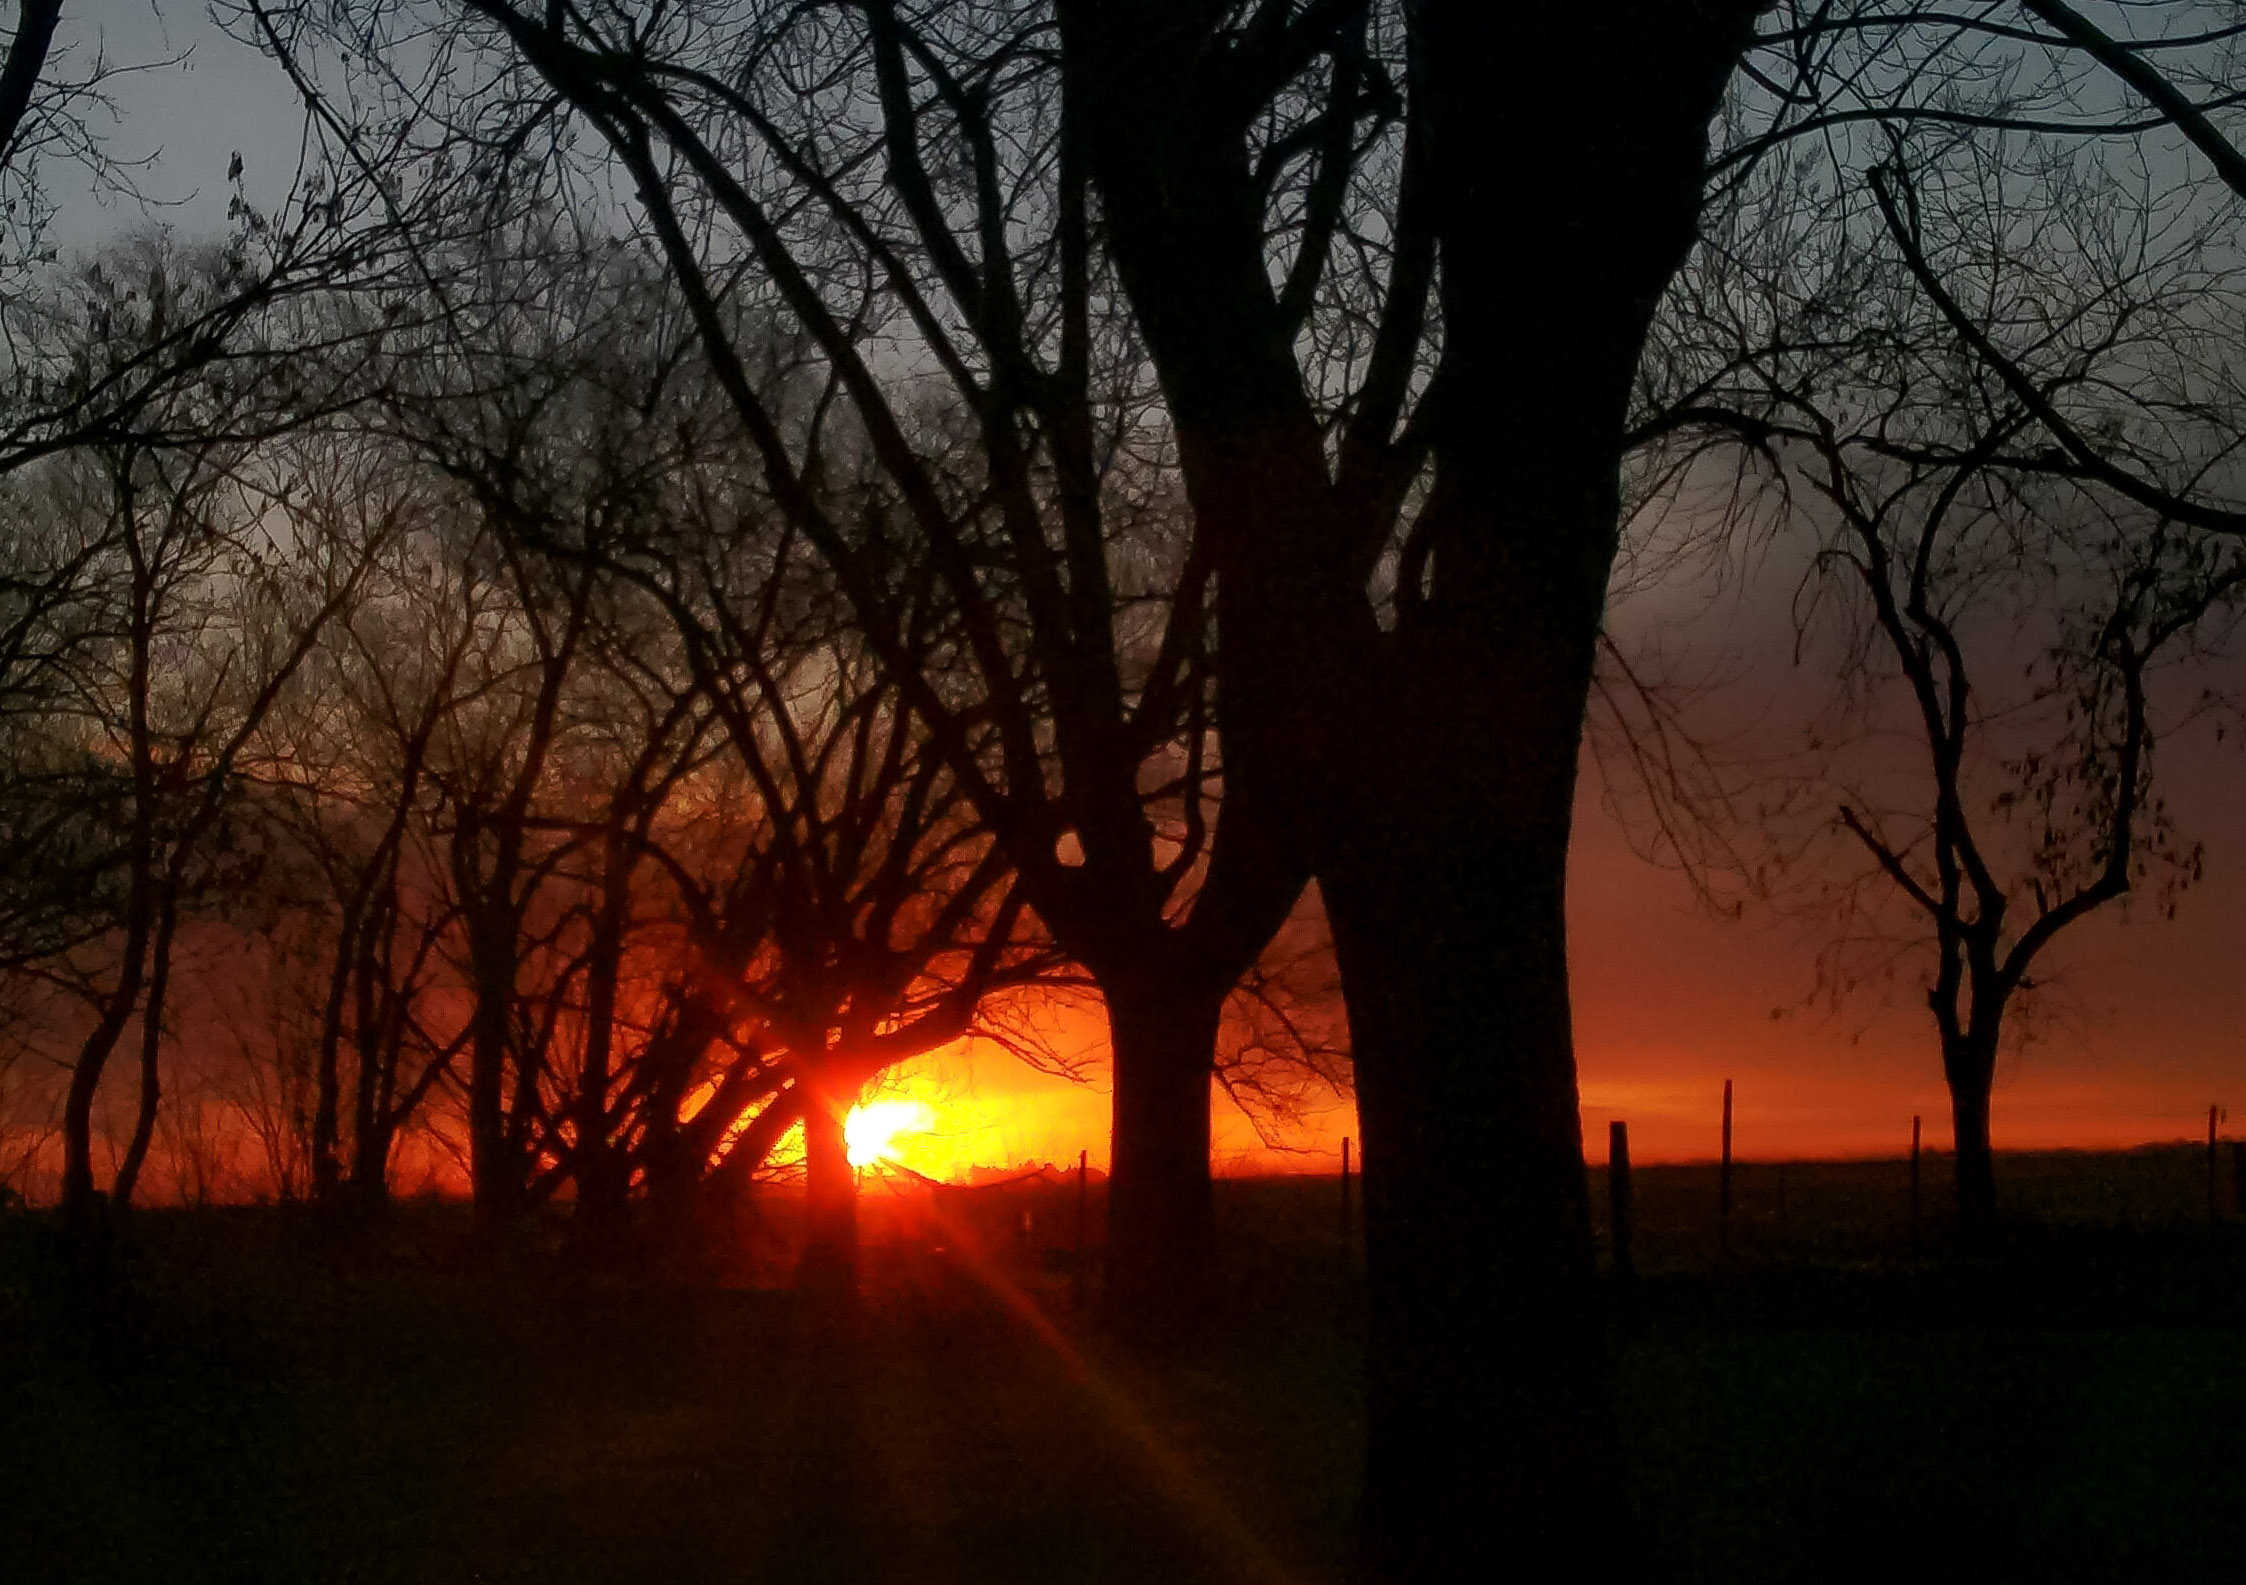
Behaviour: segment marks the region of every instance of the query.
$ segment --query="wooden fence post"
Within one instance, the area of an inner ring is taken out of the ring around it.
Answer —
[[[1722,1252],[1729,1252],[1732,1200],[1733,1081],[1726,1078],[1723,1088],[1721,1138],[1721,1155],[1719,1175],[1719,1240]]]
[[[1610,1122],[1608,1174],[1613,1274],[1619,1287],[1627,1291],[1635,1282],[1633,1247],[1633,1189],[1626,1122],[1617,1119]]]
[[[1341,1143],[1341,1171],[1339,1221],[1340,1231],[1345,1250],[1352,1231],[1352,1197],[1351,1140],[1349,1136],[1343,1136]]]
[[[1922,1117],[1914,1114],[1912,1121],[1909,1167],[1909,1206],[1911,1247],[1914,1257],[1919,1254],[1921,1243],[1921,1141]]]
[[[2218,1135],[2219,1105],[2211,1102],[2208,1110],[2206,1172],[2206,1194],[2208,1218],[2211,1224],[2220,1220],[2220,1210],[2218,1200]]]
[[[1088,1149],[1080,1149],[1076,1211],[1074,1280],[1075,1300],[1078,1309],[1083,1310],[1089,1307],[1088,1234],[1089,1215],[1088,1200]]]

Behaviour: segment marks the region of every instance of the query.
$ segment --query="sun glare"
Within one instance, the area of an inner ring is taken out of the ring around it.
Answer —
[[[848,1160],[853,1168],[861,1169],[895,1156],[897,1137],[902,1134],[926,1132],[936,1121],[932,1108],[918,1100],[882,1099],[855,1106],[845,1119],[844,1129]]]

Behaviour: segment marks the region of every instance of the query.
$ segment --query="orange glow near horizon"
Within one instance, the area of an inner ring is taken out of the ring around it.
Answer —
[[[878,1099],[853,1107],[845,1119],[844,1129],[849,1165],[862,1170],[880,1161],[897,1159],[900,1135],[924,1133],[933,1127],[937,1117],[932,1107],[923,1101],[911,1099]]]
[[[964,1181],[979,1172],[1009,1172],[1037,1165],[1073,1164],[1079,1150],[1089,1150],[1095,1164],[1106,1156],[1108,1091],[1098,1080],[1082,1084],[1038,1072],[979,1042],[962,1042],[894,1068],[873,1085],[852,1110],[845,1124],[853,1165],[878,1171],[884,1162],[937,1181]]]
[[[1741,1161],[1899,1158],[1907,1152],[1912,1114],[1923,1116],[1925,1149],[1949,1149],[1949,1112],[1940,1076],[1908,1020],[1886,1040],[1857,1043],[1766,1019],[1747,1021],[1723,1044],[1650,1040],[1611,1026],[1615,1013],[1582,996],[1595,1010],[1578,1037],[1583,1148],[1590,1165],[1604,1164],[1610,1120],[1628,1121],[1634,1157],[1645,1166],[1711,1161],[1719,1154],[1722,1079],[1736,1079],[1734,1148]],[[1083,1150],[1095,1172],[1108,1168],[1111,1091],[1097,1009],[1080,1016],[1085,1075],[1078,1081],[1030,1068],[989,1042],[962,1042],[890,1071],[853,1112],[852,1161],[872,1173],[889,1161],[927,1178],[948,1182],[1045,1166],[1072,1169]],[[2122,1149],[2202,1135],[2205,1106],[2119,1071],[2088,1077],[2032,1061],[2003,1068],[1995,1094],[1998,1150]],[[1341,1141],[1350,1137],[1359,1164],[1366,1152],[1354,1106],[1339,1100],[1301,1114],[1267,1141],[1219,1088],[1211,1086],[1212,1167],[1219,1177],[1338,1173]],[[777,1157],[800,1160],[799,1135]]]
[[[1040,1166],[1074,1169],[1081,1151],[1095,1172],[1108,1169],[1113,1091],[1105,1057],[1105,1021],[1096,1007],[1061,1011],[1048,1041],[1084,1063],[1080,1079],[1033,1068],[992,1042],[970,1038],[896,1067],[871,1086],[850,1115],[870,1137],[893,1119],[905,1119],[878,1145],[852,1146],[852,1163],[877,1171],[885,1161],[938,1181],[964,1181],[974,1174],[1012,1173]],[[1356,1134],[1354,1106],[1335,1099],[1305,1110],[1268,1142],[1214,1083],[1211,1088],[1212,1168],[1221,1176],[1338,1172],[1341,1138]],[[917,1108],[917,1114],[888,1108]]]

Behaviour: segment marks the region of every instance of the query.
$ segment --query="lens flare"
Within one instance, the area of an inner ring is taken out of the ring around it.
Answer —
[[[900,1134],[924,1132],[934,1126],[935,1114],[927,1104],[915,1100],[886,1099],[867,1102],[853,1108],[845,1119],[844,1130],[849,1165],[861,1169],[895,1156],[895,1141]]]

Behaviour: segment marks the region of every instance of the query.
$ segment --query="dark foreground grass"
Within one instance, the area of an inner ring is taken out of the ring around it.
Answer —
[[[946,1258],[892,1260],[853,1327],[816,1320],[783,1295],[578,1273],[547,1257],[488,1271],[461,1260],[444,1212],[408,1214],[401,1234],[344,1254],[279,1211],[159,1213],[135,1219],[106,1302],[73,1300],[42,1223],[0,1223],[0,1580],[51,1581],[1194,1581],[1343,1578],[1350,1537],[1362,1297],[1329,1180],[1226,1184],[1223,1205],[1234,1286],[1232,1322],[1203,1350],[1159,1360],[1131,1359],[1073,1319],[1065,1277],[1004,1261],[1002,1289],[1028,1292],[1048,1330]],[[2246,1536],[2246,1230],[2075,1219],[2020,1237],[1994,1258],[1835,1256],[1814,1229],[1718,1260],[1657,1259],[1615,1331],[1621,1405],[1643,1517],[1666,1578],[1705,1580],[2227,1578]],[[1586,1536],[1577,1568],[1593,1575],[1607,1537]]]

